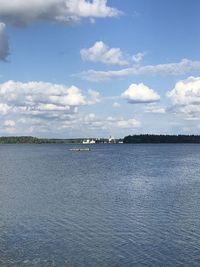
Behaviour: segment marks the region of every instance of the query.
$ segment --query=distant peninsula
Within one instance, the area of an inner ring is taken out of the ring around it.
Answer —
[[[74,143],[80,143],[84,140],[82,139],[68,139],[50,138],[40,138],[29,136],[2,136],[4,137],[0,137],[0,144],[57,144]]]
[[[200,135],[160,135],[146,134],[142,135],[142,134],[140,135],[131,135],[124,137],[123,142],[124,143],[128,144],[133,143],[131,144],[146,143],[154,143],[152,144],[159,143],[200,143]]]

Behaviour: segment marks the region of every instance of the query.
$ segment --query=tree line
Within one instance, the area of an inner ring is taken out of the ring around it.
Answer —
[[[40,138],[29,136],[5,136],[1,137],[0,138],[0,144],[52,144],[77,143],[81,143],[83,139],[59,139],[51,138],[53,139],[45,138]]]
[[[160,135],[146,134],[143,134],[139,135],[131,135],[124,137],[124,139],[117,139],[119,142],[119,140],[123,140],[123,143],[127,143],[125,144],[132,143],[136,144],[139,143],[200,143],[200,135]],[[79,144],[83,142],[84,138],[59,139],[53,138],[40,138],[29,136],[2,136],[4,137],[0,137],[0,144]],[[107,141],[107,139],[100,139],[95,142],[98,143],[105,143],[102,141]]]
[[[200,143],[200,135],[160,135],[146,134],[142,135],[131,135],[124,137],[123,142],[126,143]]]

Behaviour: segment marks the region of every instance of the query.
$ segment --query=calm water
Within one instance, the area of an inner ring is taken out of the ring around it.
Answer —
[[[0,267],[17,266],[21,267],[28,266],[84,267],[150,266],[154,267],[161,266],[182,266],[187,267],[200,266],[200,145],[92,145],[92,152],[74,152],[67,150],[73,146],[59,145],[0,145]]]

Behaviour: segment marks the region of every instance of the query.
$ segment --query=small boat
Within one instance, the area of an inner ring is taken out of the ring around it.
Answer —
[[[78,151],[76,152],[83,151],[90,151],[90,148],[72,148],[68,150],[73,151]]]

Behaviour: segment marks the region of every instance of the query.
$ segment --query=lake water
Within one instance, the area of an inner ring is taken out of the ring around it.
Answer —
[[[69,151],[69,148],[80,147],[71,145],[0,145],[0,267],[49,266],[64,267],[103,267],[134,266],[171,267],[182,266],[187,267],[200,266],[200,145],[181,144],[177,145],[139,145],[91,145],[91,152],[79,152]]]

